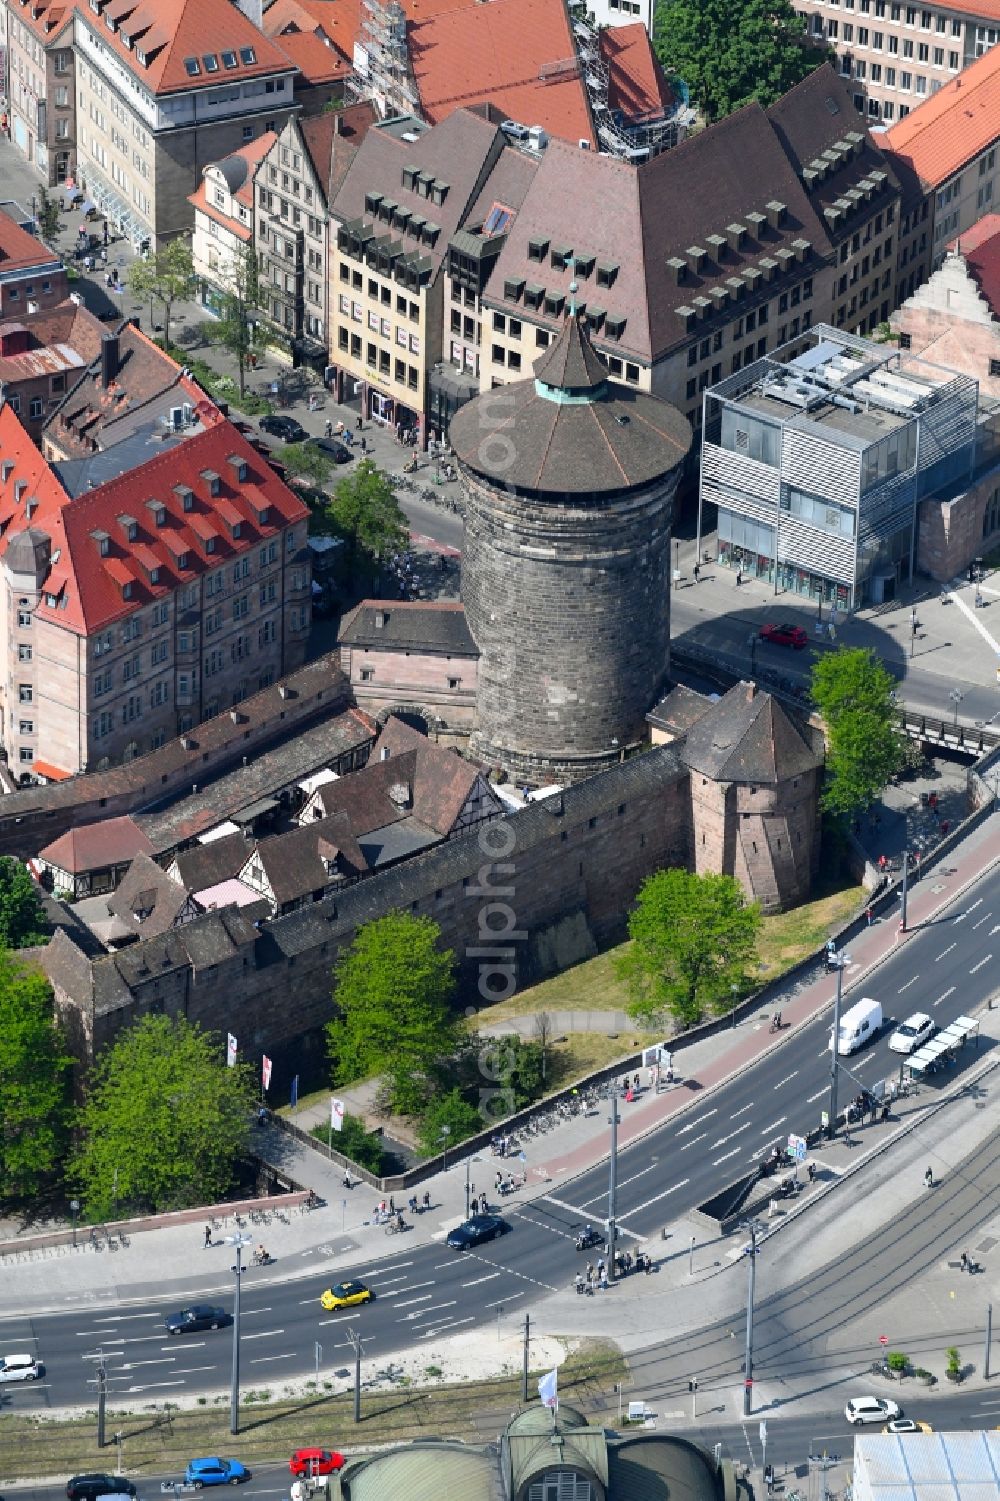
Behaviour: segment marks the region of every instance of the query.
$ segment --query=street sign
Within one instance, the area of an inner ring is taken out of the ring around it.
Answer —
[[[759,1424],[759,1434],[762,1444],[767,1442],[767,1425],[766,1420],[761,1420]]]
[[[790,1155],[798,1162],[804,1162],[808,1154],[807,1143],[805,1139],[799,1136],[789,1133],[787,1141],[787,1148]]]
[[[825,1130],[829,1125],[829,1113],[825,1110],[821,1112],[821,1125]]]
[[[889,1338],[886,1334],[879,1335],[879,1342],[881,1346],[886,1347],[889,1343]]]

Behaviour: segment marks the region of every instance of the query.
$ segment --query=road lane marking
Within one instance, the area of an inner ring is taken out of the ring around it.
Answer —
[[[217,1369],[215,1365],[206,1365],[202,1366],[189,1368],[176,1368],[175,1375],[198,1373],[199,1372]]]
[[[915,975],[900,988],[897,993],[902,994],[916,982],[919,977]]]
[[[725,1135],[712,1144],[708,1150],[713,1150],[722,1145],[726,1144],[729,1140],[734,1138],[745,1131],[751,1129],[753,1123],[747,1122],[733,1131]]]
[[[431,1279],[422,1283],[409,1285],[401,1288],[393,1289],[379,1296],[386,1298],[386,1299],[426,1287],[435,1285],[435,1279]]]
[[[704,1139],[709,1134],[707,1131],[699,1134],[699,1136],[693,1138],[682,1146],[679,1150],[684,1151],[693,1146],[698,1142]]]
[[[649,1165],[638,1172],[625,1179],[617,1185],[620,1190],[650,1172],[655,1170],[659,1165],[658,1161],[654,1161]],[[589,1207],[606,1197],[606,1194],[599,1194],[590,1199],[584,1201],[584,1207]]]
[[[372,1277],[380,1276],[385,1272],[392,1272],[404,1268],[413,1266],[413,1260],[395,1263],[385,1267],[379,1267],[374,1270],[362,1274],[362,1280]]]
[[[360,1317],[360,1313],[342,1314],[338,1316],[318,1320],[319,1326],[326,1326],[334,1324],[339,1324],[348,1321],[352,1321]]]
[[[954,992],[956,987],[952,986],[941,995],[936,1001],[932,1003],[932,1007],[936,1007],[950,997]]]
[[[982,904],[984,899],[981,897],[974,902],[968,908],[965,915],[971,914],[974,911]]]
[[[812,1096],[808,1097],[807,1103],[812,1103],[824,1096],[827,1092],[829,1086],[824,1086],[824,1088],[820,1090]]]
[[[978,963],[970,969],[969,974],[973,975],[990,962],[992,958],[992,954],[988,954]]]
[[[121,1371],[126,1371],[138,1368],[142,1366],[161,1364],[168,1363],[173,1363],[176,1357],[172,1355],[168,1357],[151,1359],[142,1361],[128,1362],[122,1364],[118,1369]]]
[[[939,962],[957,947],[957,943],[954,942],[936,957],[935,962]]]
[[[417,1321],[428,1318],[434,1318],[441,1311],[449,1307],[457,1306],[457,1300],[451,1300],[447,1302],[436,1304],[430,1309],[424,1309],[412,1314],[406,1315],[406,1321]],[[401,1322],[404,1320],[399,1320],[396,1322]]]
[[[475,1321],[474,1317],[470,1316],[462,1319],[453,1319],[444,1322],[440,1325],[422,1332],[418,1337],[422,1340],[434,1338],[441,1332],[447,1329],[452,1329]]]
[[[625,1219],[630,1217],[684,1187],[691,1180],[685,1179],[680,1181],[661,1193],[617,1217],[618,1224]],[[624,1233],[631,1235],[638,1240],[647,1238],[622,1226]]]
[[[522,1292],[518,1292],[510,1295],[504,1299],[497,1300],[493,1302],[485,1304],[484,1307],[490,1308],[504,1305],[509,1302],[526,1295]]]
[[[469,1287],[477,1285],[481,1283],[490,1281],[502,1275],[501,1272],[497,1271],[469,1281],[461,1283],[461,1287]]]
[[[787,1117],[782,1117],[767,1127],[763,1128],[759,1134],[766,1135],[786,1122]]]
[[[139,1386],[132,1386],[125,1389],[126,1393],[131,1394],[139,1394],[149,1391],[166,1387],[174,1387],[186,1384],[182,1381],[168,1381],[170,1382],[155,1383]]]
[[[973,925],[973,931],[991,919],[991,914],[987,914]]]
[[[544,1202],[548,1202],[575,1215],[585,1223],[588,1217],[585,1208],[580,1206],[574,1205],[550,1195],[542,1196]]]
[[[796,1069],[780,1082],[774,1086],[775,1091],[779,1089],[796,1077],[799,1071],[800,1070]]]
[[[735,1120],[748,1111],[754,1108],[754,1103],[752,1102],[740,1110],[735,1112],[731,1115],[730,1119]]]
[[[677,1135],[685,1134],[689,1131],[693,1130],[710,1118],[718,1113],[718,1108],[713,1108],[700,1117],[698,1119],[679,1129]]]
[[[250,1364],[264,1363],[293,1358],[294,1352],[290,1352],[286,1354],[271,1355],[264,1357],[256,1357],[250,1360]]]
[[[421,1297],[409,1300],[408,1302],[395,1304],[394,1307],[401,1308],[408,1307],[431,1300],[434,1294],[423,1294]]]
[[[713,1160],[712,1165],[715,1166],[719,1165],[730,1158],[738,1154],[741,1149],[738,1147],[718,1158]]]
[[[251,1334],[242,1334],[241,1339],[245,1341],[271,1337],[275,1335],[281,1335],[285,1333],[284,1328],[267,1331],[264,1331]]]

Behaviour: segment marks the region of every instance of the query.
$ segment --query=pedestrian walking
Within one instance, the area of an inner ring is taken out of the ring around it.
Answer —
[[[503,1179],[502,1172],[498,1170],[495,1175],[495,1188],[498,1192],[500,1190]]]
[[[394,1199],[391,1194],[388,1201],[388,1210],[390,1215],[395,1214],[396,1210],[395,1211]]]
[[[640,1086],[640,1076],[638,1071],[636,1071],[633,1077],[633,1089],[635,1093],[638,1093]]]
[[[943,820],[941,824],[941,830],[942,836],[947,836],[950,828],[950,820]]]
[[[693,569],[693,574],[695,582],[698,583],[700,579],[700,564],[695,562]]]
[[[739,568],[736,574],[736,578],[735,582],[737,588],[740,588],[742,583],[742,572]]]
[[[866,919],[868,928],[872,925],[873,917],[873,910],[871,906],[868,906],[866,910]]]
[[[608,1285],[608,1274],[606,1268],[602,1268],[600,1275],[600,1286],[601,1290],[606,1290]]]
[[[360,450],[363,455],[367,452],[367,441],[364,435],[362,434],[358,441]]]
[[[329,438],[333,436],[333,424],[332,419],[325,419],[324,428],[324,433],[325,437]]]
[[[207,1248],[211,1246],[213,1241],[213,1230],[211,1225],[206,1225],[204,1231],[204,1248]]]
[[[359,413],[356,420],[356,427],[359,432],[362,430],[363,424],[363,418],[361,413]]]

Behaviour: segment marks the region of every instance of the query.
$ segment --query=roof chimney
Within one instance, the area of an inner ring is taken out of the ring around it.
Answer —
[[[104,389],[108,388],[118,373],[120,352],[119,339],[118,333],[102,333],[101,348],[101,384]]]

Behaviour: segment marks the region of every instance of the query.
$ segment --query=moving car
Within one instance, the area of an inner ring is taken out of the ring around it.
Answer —
[[[919,1432],[931,1433],[934,1429],[924,1421],[905,1418],[899,1418],[891,1421],[882,1428],[883,1433],[897,1433],[901,1434]]]
[[[936,1024],[928,1014],[918,1012],[911,1015],[893,1032],[889,1040],[888,1047],[892,1051],[908,1055],[924,1044],[937,1030]]]
[[[44,1373],[44,1367],[31,1354],[14,1354],[0,1358],[0,1382],[10,1382],[33,1381]]]
[[[68,1481],[66,1487],[66,1495],[69,1501],[96,1501],[97,1496],[116,1494],[126,1495],[132,1497],[136,1497],[136,1487],[131,1481],[121,1476],[114,1476],[104,1473],[88,1473],[75,1476]]]
[[[783,623],[766,623],[760,628],[759,639],[770,644],[774,644],[791,647],[796,650],[804,649],[808,643],[808,635],[802,627],[784,621]]]
[[[185,1483],[199,1489],[205,1486],[224,1484],[237,1485],[252,1478],[252,1472],[239,1462],[215,1457],[191,1459],[186,1468]]]
[[[268,414],[260,419],[259,426],[261,431],[280,438],[283,442],[292,443],[303,441],[307,436],[307,432],[297,420],[289,416],[278,414]]]
[[[352,451],[342,442],[338,439],[333,437],[322,437],[320,438],[310,438],[305,446],[317,450],[323,454],[332,462],[339,465],[349,462],[353,456]]]
[[[882,1004],[870,998],[863,998],[841,1016],[837,1051],[840,1056],[850,1055],[879,1035],[883,1022]],[[834,1035],[831,1027],[829,1047],[832,1052],[834,1046]]]
[[[174,1335],[211,1329],[217,1329],[230,1322],[230,1317],[223,1308],[212,1305],[193,1305],[167,1315],[164,1321],[169,1334]]]
[[[337,1284],[323,1292],[320,1299],[322,1307],[328,1311],[365,1304],[373,1299],[373,1293],[363,1281],[351,1280]]]
[[[848,1422],[856,1426],[876,1422],[885,1423],[902,1417],[902,1411],[898,1404],[888,1399],[873,1397],[862,1397],[848,1400],[845,1409],[845,1416]]]
[[[292,1454],[289,1464],[290,1472],[296,1476],[325,1476],[341,1469],[345,1462],[344,1456],[338,1452],[315,1447],[298,1449]]]
[[[473,1216],[447,1234],[447,1244],[454,1249],[467,1250],[489,1241],[507,1232],[511,1227],[501,1217],[488,1214],[481,1214]]]

